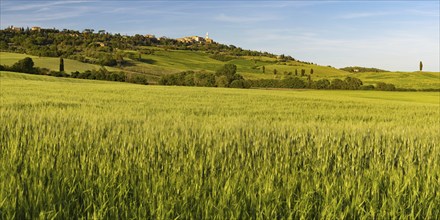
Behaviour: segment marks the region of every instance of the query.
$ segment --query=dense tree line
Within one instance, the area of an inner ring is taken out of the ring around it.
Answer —
[[[236,73],[236,66],[232,64],[226,64],[220,69],[213,73],[188,71],[174,74],[165,75],[159,80],[159,84],[164,85],[192,86],[213,87],[247,88],[253,87],[256,88],[282,88],[330,90],[373,90],[394,91],[398,89],[392,84],[387,84],[379,81],[376,86],[372,85],[363,85],[363,83],[360,79],[352,77],[346,77],[344,80],[340,79],[334,79],[330,81],[327,79],[320,79],[316,81],[312,80],[311,75],[307,75],[307,80],[304,80],[299,77],[289,75],[283,79],[270,79],[246,80],[240,75]]]
[[[116,66],[125,64],[124,57],[128,57],[129,54],[121,52],[123,50],[133,50],[142,53],[151,51],[146,51],[145,46],[150,46],[159,47],[165,49],[184,50],[205,51],[212,54],[215,59],[222,60],[227,60],[235,56],[258,56],[277,57],[273,54],[262,52],[242,49],[233,45],[227,45],[216,43],[211,43],[207,44],[201,43],[185,43],[165,37],[155,38],[137,34],[133,36],[129,36],[118,34],[112,34],[101,30],[96,33],[93,29],[86,29],[82,32],[73,30],[42,29],[39,31],[33,31],[28,28],[17,31],[8,28],[0,31],[0,50],[4,51],[31,54],[36,56],[55,57],[61,57],[78,60],[82,62],[108,66]]]
[[[250,81],[252,87],[271,88],[293,88],[300,89],[304,88],[313,89],[321,89],[344,90],[352,90],[367,89],[371,89],[371,87],[362,87],[363,84],[361,80],[356,78],[350,77],[346,77],[345,80],[337,79],[333,79],[331,82],[327,79],[322,79],[315,81],[312,80],[311,75],[307,75],[307,81],[300,78],[295,76],[296,77],[289,76],[281,80],[273,79],[266,79],[254,80]]]
[[[189,71],[173,74],[163,75],[159,81],[159,84],[164,85],[192,86],[209,87],[220,87],[243,88],[249,88],[250,84],[240,75],[236,73],[237,67],[233,64],[226,64],[214,73],[200,72]]]

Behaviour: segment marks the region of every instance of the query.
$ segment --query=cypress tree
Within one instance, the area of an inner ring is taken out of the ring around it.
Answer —
[[[63,58],[60,58],[60,63],[59,70],[60,72],[64,72],[64,62]]]

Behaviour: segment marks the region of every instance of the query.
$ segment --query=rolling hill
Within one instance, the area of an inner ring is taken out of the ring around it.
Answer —
[[[401,88],[426,89],[440,87],[440,72],[375,72],[353,73],[348,72],[331,67],[294,61],[281,62],[275,58],[254,56],[236,57],[229,61],[225,62],[213,59],[209,53],[198,51],[176,50],[167,50],[155,47],[147,47],[156,49],[154,54],[142,54],[140,59],[135,59],[125,58],[126,64],[121,67],[105,67],[110,71],[118,71],[142,73],[147,75],[149,79],[153,84],[158,81],[161,75],[191,70],[213,72],[225,64],[229,63],[237,65],[238,73],[242,75],[247,79],[265,79],[282,78],[289,74],[295,75],[295,69],[300,76],[302,68],[306,71],[306,75],[310,74],[310,70],[313,69],[313,73],[312,78],[315,80],[324,79],[344,78],[348,76],[359,78],[366,84],[375,84],[379,82],[391,83]],[[34,61],[37,67],[47,68],[51,70],[58,70],[59,59],[52,57],[41,57],[24,54],[4,52],[0,52],[0,65],[11,65],[17,61],[26,57],[31,57]],[[65,59],[65,66],[66,72],[81,71],[100,68],[100,65],[85,63],[75,60]],[[278,74],[273,74],[275,68]],[[265,73],[263,73],[263,65],[265,69]],[[128,54],[132,51],[126,51]]]

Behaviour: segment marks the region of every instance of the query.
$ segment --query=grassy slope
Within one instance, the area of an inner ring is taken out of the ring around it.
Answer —
[[[149,89],[142,85],[95,80],[89,80],[65,78],[18,73],[5,71],[0,71],[1,84],[7,81],[13,81],[17,83],[30,81],[41,82],[65,83],[86,84],[109,84],[120,87],[126,87],[128,89],[133,89],[137,88],[141,90],[148,90],[152,89],[167,90],[198,91],[220,93],[233,93],[246,94],[250,93],[259,95],[270,96],[275,96],[279,97],[286,96],[306,97],[312,100],[342,100],[364,102],[370,102],[370,101],[386,103],[390,101],[395,102],[411,103],[413,104],[418,103],[439,104],[440,93],[436,92],[395,92],[373,91],[332,90],[269,90],[253,89],[249,90],[237,89],[233,89],[192,87],[160,86],[147,86],[151,89]]]
[[[419,89],[424,88],[440,88],[440,72],[368,72],[364,73],[358,73],[353,76],[360,78],[364,83],[373,84],[378,82],[382,82],[393,83],[399,87],[406,88],[415,88]]]
[[[244,57],[226,62],[211,59],[207,53],[196,51],[188,51],[164,50],[160,48],[155,48],[155,53],[151,55],[142,54],[142,61],[131,60],[126,58],[130,63],[121,70],[128,72],[139,72],[148,75],[150,81],[157,81],[161,75],[166,74],[190,70],[198,71],[203,70],[213,72],[226,63],[236,64],[238,68],[238,72],[248,79],[266,79],[281,78],[285,77],[285,73],[295,73],[296,69],[300,75],[301,69],[305,69],[308,75],[313,68],[314,72],[312,78],[315,80],[324,79],[344,78],[347,76],[351,76],[359,78],[363,80],[365,84],[374,84],[378,82],[394,83],[397,87],[408,88],[440,88],[440,72],[433,73],[425,72],[421,74],[417,72],[412,73],[404,72],[364,73],[349,73],[335,68],[310,64],[305,64],[293,61],[287,63],[282,65],[274,58],[262,57]],[[87,64],[72,60],[65,59],[65,64],[66,72],[77,71],[100,68],[97,65]],[[52,58],[31,56],[38,67],[45,67],[57,71],[59,62],[58,58]],[[0,64],[12,65],[14,62],[27,56],[23,54],[9,53],[0,52]],[[273,73],[275,68],[279,74],[275,77]],[[265,73],[262,73],[262,65],[266,68]],[[108,67],[111,71],[121,69]]]
[[[133,61],[137,66],[141,66],[146,69],[150,68],[153,73],[156,67],[160,67],[164,68],[163,70],[171,72],[187,70],[200,70],[215,71],[223,65],[229,63],[237,65],[238,71],[241,74],[250,79],[269,78],[274,78],[273,71],[276,68],[280,76],[285,72],[290,72],[294,73],[296,68],[300,74],[300,69],[306,69],[308,74],[312,67],[314,70],[314,77],[324,77],[328,78],[346,76],[347,72],[328,67],[314,65],[304,64],[292,61],[284,65],[278,65],[276,59],[264,57],[245,57],[239,58],[226,62],[211,59],[207,53],[195,51],[158,50],[153,55],[141,55],[145,62],[141,62]],[[262,66],[266,66],[266,71],[263,75]]]

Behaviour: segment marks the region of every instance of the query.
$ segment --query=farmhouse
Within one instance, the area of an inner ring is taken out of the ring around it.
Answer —
[[[41,27],[35,26],[31,28],[31,31],[36,31],[40,32],[41,31]]]
[[[147,38],[153,39],[157,38],[154,36],[156,35],[148,34],[144,36]]]
[[[20,32],[24,29],[21,27],[20,27],[11,26],[6,29],[8,29],[16,32]]]
[[[203,41],[203,38],[198,36],[192,36],[188,37],[178,38],[177,41],[185,43],[192,43],[199,42]]]
[[[95,45],[102,47],[103,47],[106,45],[102,42],[96,42]]]

